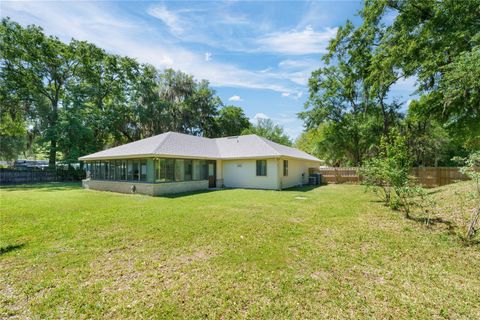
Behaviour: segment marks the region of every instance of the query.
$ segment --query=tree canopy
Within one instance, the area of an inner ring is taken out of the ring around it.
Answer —
[[[1,115],[0,136],[1,158],[9,160],[19,156],[46,152],[51,166],[60,161],[66,163],[77,162],[80,156],[110,147],[169,131],[173,131],[208,137],[216,137],[239,134],[251,126],[241,107],[225,106],[206,80],[198,81],[191,75],[171,69],[161,71],[148,64],[142,64],[131,58],[112,54],[88,42],[73,40],[66,44],[55,37],[47,36],[39,26],[24,27],[6,17],[0,23],[0,93]]]
[[[415,165],[448,165],[452,155],[464,155],[480,149],[480,36],[480,0],[465,1],[447,0],[442,1],[428,0],[419,2],[415,0],[367,0],[359,14],[362,23],[355,25],[349,21],[339,29],[335,38],[330,42],[327,53],[322,57],[324,66],[313,72],[309,82],[309,98],[306,104],[306,110],[298,115],[304,120],[308,131],[323,125],[322,137],[317,143],[325,158],[332,164],[351,164],[358,165],[378,153],[381,139],[389,139],[390,128],[395,128],[405,136]],[[402,112],[406,102],[392,96],[392,86],[406,78],[416,80],[416,94],[421,97],[408,105],[407,112]]]
[[[260,136],[275,142],[289,146],[293,145],[289,137],[284,131],[283,127],[276,124],[269,118],[265,119],[258,119],[258,122],[247,129],[243,130],[242,135],[253,134]]]

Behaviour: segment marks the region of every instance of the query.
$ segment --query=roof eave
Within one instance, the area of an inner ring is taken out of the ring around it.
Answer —
[[[106,156],[86,156],[78,158],[79,161],[85,161],[108,160],[115,160],[130,159],[153,158],[172,158],[193,159],[199,159],[212,160],[221,159],[221,157],[213,157],[205,156],[197,155],[199,156],[193,155],[183,155],[175,154],[177,155],[167,154],[136,154],[132,155],[128,155]]]

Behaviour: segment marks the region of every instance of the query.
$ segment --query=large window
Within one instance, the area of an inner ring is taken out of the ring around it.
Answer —
[[[109,164],[109,179],[111,180],[115,180],[115,161],[110,161]]]
[[[133,162],[132,160],[133,170],[132,168],[133,176],[133,180],[135,180],[135,181],[139,180],[140,173],[139,162],[138,160],[134,160]]]
[[[257,160],[256,163],[256,175],[259,176],[267,176],[267,161],[265,160]]]
[[[185,160],[181,159],[175,159],[175,181],[184,181],[185,166],[184,164]]]
[[[190,181],[207,180],[209,167],[206,160],[177,159],[167,158],[153,160],[154,172],[154,182],[161,182],[184,181]],[[147,181],[147,159],[135,159],[130,160],[93,161],[87,164],[90,171],[90,177],[93,179],[119,181]],[[211,167],[213,173],[214,163]]]
[[[283,160],[283,176],[288,176],[288,160]]]
[[[147,181],[147,161],[145,160],[141,160],[140,163],[140,181]]]
[[[126,176],[127,168],[127,162],[126,160],[122,160],[121,163],[121,175],[120,179],[123,180],[127,180],[127,174]]]
[[[192,160],[185,160],[184,163],[184,181],[191,181],[193,178],[192,173],[193,175],[193,164]]]
[[[169,182],[173,181],[175,177],[174,174],[174,159],[159,159],[155,161],[156,181],[159,182]]]
[[[207,180],[208,178],[208,172],[207,161],[205,160],[193,160],[192,163],[192,179],[195,180]]]
[[[127,180],[133,180],[133,162],[132,160],[128,160],[127,163]]]
[[[156,159],[154,163],[155,169],[155,182],[168,182],[175,181],[179,182],[184,181],[190,181],[207,180],[207,162],[204,160],[176,159],[170,159],[167,158],[163,159]]]

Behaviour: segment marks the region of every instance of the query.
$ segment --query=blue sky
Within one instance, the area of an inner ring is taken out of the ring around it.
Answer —
[[[72,38],[90,41],[112,53],[135,57],[138,61],[150,63],[161,69],[173,68],[192,74],[198,79],[208,79],[224,103],[241,106],[251,120],[267,117],[281,125],[292,138],[296,138],[303,129],[303,124],[295,115],[302,110],[308,94],[307,83],[310,73],[321,66],[321,59],[330,38],[334,36],[337,28],[348,19],[359,23],[356,13],[362,6],[361,1],[230,1],[224,2],[202,1],[151,2],[145,1],[83,1],[79,2],[63,1],[11,1],[1,1],[0,6],[1,17],[7,16],[24,25],[33,24],[42,26],[47,34],[55,35],[66,42]],[[413,90],[414,80],[406,79],[397,84],[391,95],[407,103]]]

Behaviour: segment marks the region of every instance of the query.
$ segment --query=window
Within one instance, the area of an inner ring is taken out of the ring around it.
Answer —
[[[192,160],[184,160],[184,181],[191,181],[192,179],[193,167]]]
[[[208,180],[208,173],[209,169],[214,176],[214,168],[213,164],[209,167],[206,160],[177,159],[162,158],[154,160],[155,176],[155,182],[170,182],[175,181],[179,182],[186,181],[191,181]]]
[[[140,163],[140,181],[147,181],[147,161],[145,160],[141,160]]]
[[[96,162],[92,162],[90,167],[91,171],[91,173],[90,174],[92,179],[95,179],[96,177]]]
[[[208,165],[208,176],[214,176],[215,174],[215,168],[213,163],[211,162],[209,162]]]
[[[201,180],[208,180],[208,168],[207,161],[205,160],[200,160],[200,166],[201,170],[200,177]]]
[[[127,162],[126,160],[122,160],[121,165],[121,169],[120,167],[121,172],[121,176],[120,176],[121,178],[119,179],[123,180],[127,180],[126,172],[127,168]]]
[[[175,160],[173,159],[159,159],[155,161],[155,170],[156,182],[169,182],[174,180],[174,166]]]
[[[121,161],[115,161],[115,180],[121,180]]]
[[[128,160],[127,163],[127,180],[133,180],[133,162],[130,160]]]
[[[175,162],[175,181],[184,181],[185,169],[185,163],[184,165],[185,160],[181,159],[176,159]]]
[[[100,170],[99,179],[105,179],[105,162],[100,162]]]
[[[132,163],[133,180],[138,181],[139,179],[140,172],[139,171],[139,162],[138,160],[134,160]]]
[[[265,160],[257,160],[256,163],[256,175],[259,176],[267,176],[267,161]]]
[[[110,179],[109,178],[109,162],[107,161],[103,163],[104,170],[104,174],[103,178],[106,180]]]
[[[193,172],[192,177],[193,175],[193,180],[197,181],[200,180],[206,180],[208,179],[207,174],[207,161],[205,160],[193,160]]]
[[[157,182],[161,182],[165,180],[165,171],[164,173],[165,167],[165,159],[157,159],[159,160],[155,160],[155,181]]]
[[[283,160],[283,176],[288,176],[288,160]]]
[[[109,179],[111,180],[115,180],[115,161],[110,161],[109,164]]]
[[[201,171],[200,160],[193,160],[192,164],[193,176],[193,180],[202,180],[200,179]]]

